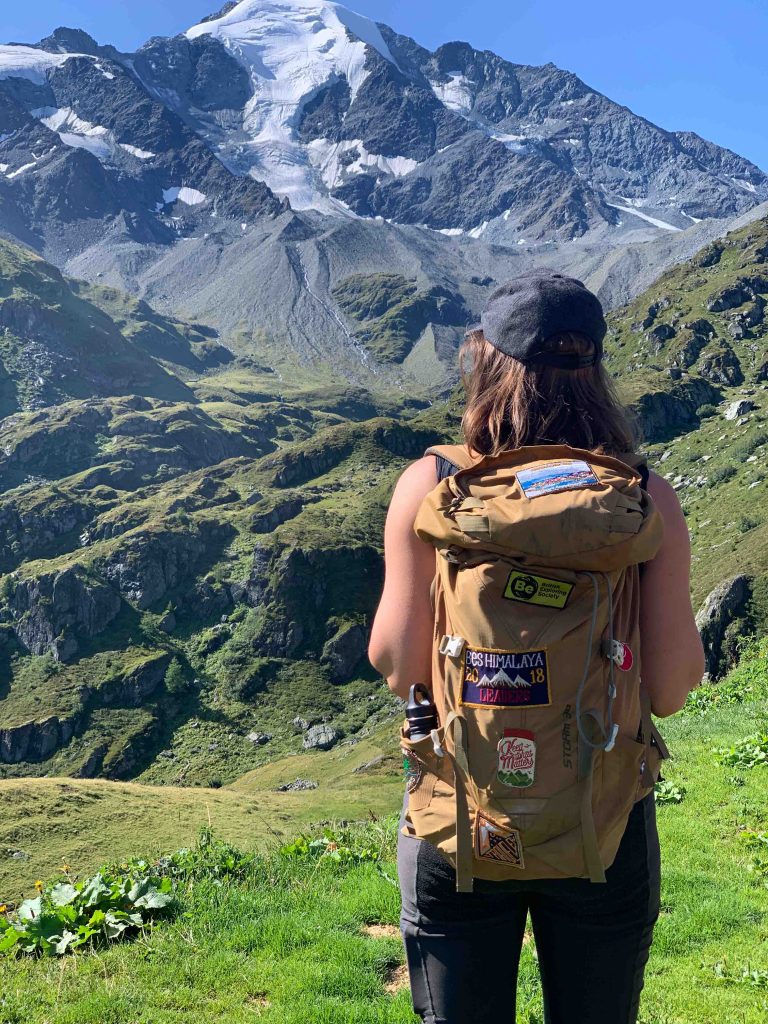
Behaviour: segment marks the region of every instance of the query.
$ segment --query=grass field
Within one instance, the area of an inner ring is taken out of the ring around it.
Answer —
[[[65,854],[84,875],[98,862],[138,850],[170,849],[210,815],[215,830],[246,845],[258,844],[266,855],[247,876],[224,886],[203,878],[180,892],[180,914],[134,940],[101,951],[56,959],[7,959],[0,962],[0,1024],[244,1024],[253,1020],[289,1024],[413,1024],[397,928],[399,901],[392,858],[396,828],[394,816],[359,827],[357,840],[381,852],[377,862],[345,864],[280,856],[280,841],[264,826],[276,820],[283,836],[316,818],[363,817],[366,808],[395,811],[402,788],[382,739],[328,754],[302,755],[250,774],[233,786],[211,792],[53,779],[2,783],[0,792],[7,821],[8,793],[16,793],[10,816],[18,822],[17,842],[26,829],[21,815],[28,812],[30,860],[15,869],[16,885],[25,871],[30,886],[48,864]],[[768,644],[750,654],[724,684],[699,691],[687,710],[662,725],[675,757],[664,771],[673,801],[657,807],[664,859],[662,905],[639,1018],[645,1024],[764,1024],[768,1017],[768,878],[768,861],[745,840],[747,830],[768,837],[768,748],[722,758],[716,751],[768,728]],[[534,944],[523,947],[517,1024],[542,1024]],[[61,800],[60,786],[69,785],[83,800],[43,829],[44,819]],[[321,786],[309,792],[275,794],[273,786],[298,775],[317,778]],[[366,773],[351,773],[376,748],[386,756]]]

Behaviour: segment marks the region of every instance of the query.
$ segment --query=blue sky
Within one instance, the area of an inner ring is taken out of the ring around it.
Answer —
[[[550,61],[575,73],[597,90],[668,130],[692,130],[751,159],[768,172],[768,133],[766,126],[768,83],[768,7],[766,0],[731,0],[727,6],[712,0],[647,0],[642,4],[619,4],[605,0],[511,0],[367,0],[352,0],[347,6],[388,25],[431,49],[444,42],[463,38],[479,48],[487,48],[516,63],[541,64]],[[8,0],[0,24],[2,41],[35,41],[60,24],[84,28],[100,42],[110,42],[124,50],[134,49],[153,34],[175,34],[221,6],[217,0],[15,0]]]

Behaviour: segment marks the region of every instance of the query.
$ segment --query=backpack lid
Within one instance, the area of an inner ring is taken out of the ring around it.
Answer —
[[[461,457],[464,466],[453,476],[442,481],[423,499],[413,528],[420,537],[440,549],[492,551],[543,566],[606,571],[650,560],[659,548],[663,533],[663,521],[648,493],[642,487],[642,476],[636,468],[617,458],[565,445],[529,446],[471,460],[464,446],[444,446],[439,453],[453,461]]]

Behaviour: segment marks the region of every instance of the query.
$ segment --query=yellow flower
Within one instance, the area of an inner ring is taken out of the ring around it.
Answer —
[[[42,891],[43,887],[43,882],[40,880],[36,880],[35,883],[35,887],[38,891]]]
[[[66,873],[69,873],[71,867],[67,864],[65,863],[61,865],[61,870]]]
[[[7,912],[7,905],[5,904],[0,904],[0,913],[4,913]]]

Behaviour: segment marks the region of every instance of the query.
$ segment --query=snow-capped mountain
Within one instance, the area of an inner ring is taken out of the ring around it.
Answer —
[[[664,131],[601,95],[566,70],[517,64],[456,41],[429,52],[411,39],[327,0],[241,0],[172,38],[154,37],[132,55],[98,43],[79,29],[59,29],[38,43],[0,45],[0,232],[37,250],[72,275],[107,281],[146,296],[164,311],[182,310],[225,330],[257,327],[309,360],[332,358],[370,374],[377,366],[361,356],[355,326],[336,301],[354,274],[404,274],[421,295],[436,287],[458,298],[432,297],[441,307],[428,360],[415,360],[427,378],[437,376],[462,325],[457,310],[475,311],[493,281],[533,263],[551,263],[584,276],[610,302],[629,299],[669,263],[689,255],[732,220],[768,201],[768,177],[750,162],[691,133]],[[396,361],[409,349],[395,346]]]
[[[432,53],[389,29],[324,0],[243,0],[187,31],[182,39],[152,41],[149,60],[139,68],[143,81],[176,107],[209,140],[229,169],[261,179],[296,208],[337,212],[340,205],[358,215],[427,226],[451,234],[490,235],[501,240],[568,238],[599,229],[621,235],[621,229],[651,225],[662,230],[680,230],[703,218],[737,213],[768,197],[768,178],[749,162],[686,133],[665,132],[589,88],[575,76],[550,65],[540,68],[512,63],[463,43],[449,43]],[[185,47],[205,39],[219,42],[249,76],[250,94],[234,115],[198,110],[172,84]]]

